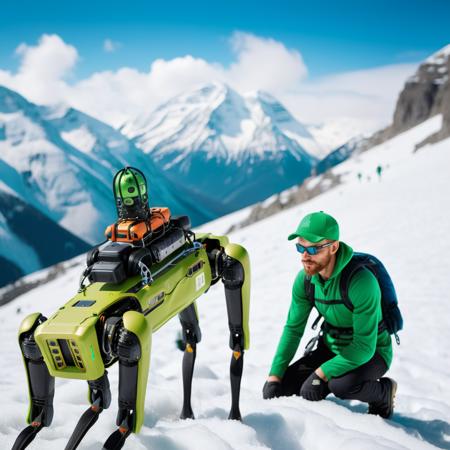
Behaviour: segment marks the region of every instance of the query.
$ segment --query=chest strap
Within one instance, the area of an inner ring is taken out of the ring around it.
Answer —
[[[332,305],[342,304],[353,313],[354,307],[349,298],[345,296],[341,299],[325,300],[315,298],[315,287],[311,280],[311,276],[305,276],[305,280],[304,284],[307,297],[312,306],[317,308],[315,302],[323,304]],[[334,337],[338,336],[353,335],[353,327],[334,327],[324,320],[321,327],[322,331]],[[386,324],[382,318],[378,324],[378,335],[387,329]],[[322,317],[323,317],[320,311],[318,316],[313,323],[312,328],[314,330],[316,329]]]
[[[353,327],[337,327],[330,324],[324,320],[322,324],[321,328],[323,332],[333,337],[348,336],[353,336]],[[382,319],[378,324],[378,334],[382,333],[386,329],[386,325]]]

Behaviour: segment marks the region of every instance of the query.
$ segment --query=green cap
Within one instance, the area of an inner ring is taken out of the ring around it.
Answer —
[[[291,240],[300,237],[308,241],[315,243],[325,239],[332,240],[339,240],[339,227],[337,221],[331,216],[321,211],[319,212],[315,212],[307,215],[302,219],[295,232],[288,236],[288,240]]]

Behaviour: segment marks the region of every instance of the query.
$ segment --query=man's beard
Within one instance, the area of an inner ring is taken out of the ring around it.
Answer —
[[[327,261],[326,261],[322,263],[314,261],[302,261],[305,273],[309,276],[313,276],[321,271],[328,265],[329,261],[328,259]]]

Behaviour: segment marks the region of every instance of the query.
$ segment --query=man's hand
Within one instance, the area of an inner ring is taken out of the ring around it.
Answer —
[[[323,400],[330,392],[326,381],[319,377],[316,372],[313,372],[305,381],[302,386],[300,391],[300,395],[307,400],[312,401],[316,401]]]
[[[326,382],[328,382],[328,380],[326,376],[320,366],[315,372],[320,378]]]
[[[269,382],[281,382],[281,378],[277,376],[274,375],[270,375],[267,380]]]
[[[269,399],[281,396],[281,380],[279,377],[275,376],[269,376],[267,381],[265,383],[263,389],[263,398],[265,399]]]

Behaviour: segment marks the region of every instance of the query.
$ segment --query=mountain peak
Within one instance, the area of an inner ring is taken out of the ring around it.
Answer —
[[[22,96],[18,93],[0,84],[0,112],[6,113],[10,113],[28,108],[33,106]]]
[[[447,61],[450,56],[450,44],[447,44],[447,45],[441,48],[441,49],[434,53],[425,60],[424,63],[429,64],[434,64],[441,65],[443,64]]]
[[[213,81],[208,83],[200,85],[192,90],[191,92],[194,93],[198,93],[206,95],[208,95],[212,93],[225,93],[231,89],[228,85],[222,82],[217,81]]]
[[[261,90],[255,90],[257,91],[252,91],[247,94],[246,97],[256,99],[263,102],[268,103],[279,103],[279,101],[269,93],[265,91]]]
[[[66,103],[64,102],[60,102],[50,106],[42,106],[40,107],[43,117],[48,120],[61,119],[67,115],[71,111],[75,109],[71,107]]]

